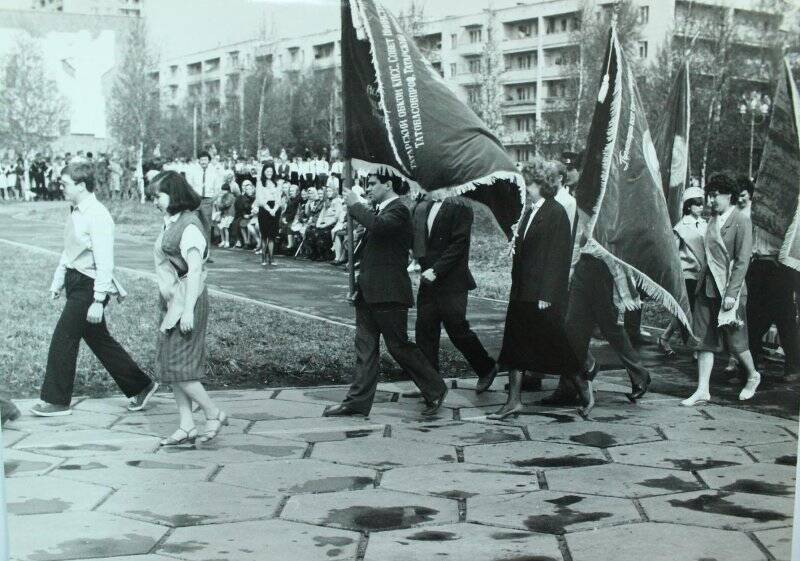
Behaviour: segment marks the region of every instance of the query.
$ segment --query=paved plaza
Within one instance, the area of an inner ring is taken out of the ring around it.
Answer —
[[[492,391],[476,397],[473,380],[447,380],[452,389],[439,419],[420,421],[421,401],[400,397],[411,383],[382,384],[370,418],[322,418],[323,409],[342,400],[344,387],[213,392],[220,405],[232,416],[231,425],[211,444],[159,450],[158,441],[175,427],[176,415],[170,394],[159,394],[145,413],[127,413],[123,398],[76,400],[73,416],[46,420],[24,416],[2,432],[12,559],[19,561],[105,559],[119,561],[283,560],[456,561],[730,561],[789,560],[797,446],[797,421],[719,405],[690,409],[679,407],[677,398],[653,393],[634,406],[621,394],[626,388],[609,381],[599,382],[599,405],[588,422],[571,411],[531,407],[509,423],[488,422],[484,416],[506,400],[501,377]],[[544,393],[528,393],[523,400],[534,404]],[[545,379],[545,390],[554,388],[555,379]]]

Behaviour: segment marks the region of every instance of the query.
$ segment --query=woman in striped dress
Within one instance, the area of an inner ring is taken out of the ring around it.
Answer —
[[[160,442],[163,447],[194,443],[199,436],[192,414],[192,402],[196,402],[204,412],[206,419],[206,430],[200,437],[200,442],[206,442],[216,437],[222,426],[228,424],[228,416],[212,402],[201,383],[206,367],[206,349],[205,340],[209,308],[207,291],[205,286],[206,274],[205,265],[208,255],[208,241],[196,210],[200,203],[199,197],[180,173],[173,171],[163,171],[153,181],[157,195],[155,204],[164,213],[164,227],[156,242],[154,250],[155,265],[160,295],[160,322],[157,345],[156,369],[160,380],[172,386],[180,418],[180,426],[172,435]]]

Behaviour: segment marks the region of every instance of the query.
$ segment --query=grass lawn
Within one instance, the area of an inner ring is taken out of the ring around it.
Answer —
[[[212,296],[212,309],[207,340],[209,361],[206,381],[209,388],[295,386],[350,383],[355,359],[353,348],[354,330],[285,314],[256,305]],[[36,397],[44,374],[50,337],[65,301],[50,301],[47,292],[58,257],[29,252],[0,243],[0,283],[6,290],[0,304],[0,392],[15,398]],[[109,307],[108,319],[110,331],[147,372],[153,372],[157,315],[154,281],[132,277],[123,273],[119,277],[130,294],[123,304],[114,303]],[[82,343],[74,395],[104,396],[118,392],[112,380],[87,348]],[[442,367],[447,376],[471,376],[471,370],[456,351],[442,349]],[[402,372],[384,351],[381,367],[384,380],[399,379]]]

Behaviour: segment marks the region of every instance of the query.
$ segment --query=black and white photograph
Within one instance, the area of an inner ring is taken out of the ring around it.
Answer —
[[[0,533],[1,561],[800,561],[800,526],[796,525],[800,399],[800,0],[0,0]]]

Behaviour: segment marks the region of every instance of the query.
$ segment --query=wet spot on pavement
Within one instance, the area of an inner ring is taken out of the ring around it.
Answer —
[[[334,509],[329,512],[325,522],[348,528],[371,531],[410,527],[419,523],[431,521],[433,516],[438,514],[438,510],[420,506],[373,507],[365,506],[352,506],[342,509]]]
[[[748,518],[760,522],[769,522],[785,520],[789,517],[778,512],[764,509],[751,508],[736,504],[728,499],[730,493],[723,493],[719,494],[706,494],[690,499],[685,500],[673,499],[669,501],[670,505],[677,508],[683,508],[699,512],[742,518]]]
[[[604,459],[576,455],[576,456],[540,457],[532,458],[525,460],[518,460],[510,462],[517,467],[548,467],[552,468],[557,467],[582,467],[600,465],[607,463]]]
[[[690,471],[707,469],[721,467],[726,467],[736,465],[741,465],[736,462],[725,461],[721,460],[714,460],[710,458],[706,458],[705,460],[685,459],[681,459],[665,458],[665,461],[672,463],[674,467],[681,470]]]
[[[545,501],[556,506],[555,514],[544,514],[531,516],[526,519],[525,524],[528,529],[534,532],[546,533],[559,535],[566,533],[568,527],[577,524],[587,522],[594,522],[612,516],[612,513],[604,512],[580,512],[572,509],[571,506],[584,500],[583,497],[572,495],[565,495],[556,499]]]
[[[615,445],[617,441],[613,436],[601,431],[591,431],[577,435],[570,436],[570,441],[584,445],[603,448]]]
[[[673,475],[661,478],[655,478],[647,479],[638,483],[640,485],[646,487],[660,489],[677,492],[681,492],[697,490],[700,486],[699,482],[689,481],[685,481]]]
[[[759,480],[747,479],[740,479],[731,484],[721,487],[722,491],[752,493],[757,494],[787,496],[794,493],[794,485],[767,482]]]
[[[374,479],[369,477],[347,476],[341,476],[339,477],[328,477],[307,481],[303,483],[287,489],[286,493],[320,493],[353,490],[360,490],[373,485]]]
[[[38,462],[23,460],[9,460],[4,462],[4,467],[6,478],[17,473],[24,473],[45,470],[52,464],[45,462]]]
[[[8,502],[7,505],[9,514],[20,515],[59,513],[68,510],[72,503],[66,502],[59,499],[43,499],[33,498],[18,502]]]
[[[84,464],[67,464],[63,465],[58,468],[59,470],[76,471],[86,471],[100,469],[105,469],[109,467],[101,463],[92,461]]]
[[[450,541],[459,539],[457,534],[450,532],[429,530],[431,531],[421,531],[406,537],[406,539],[417,541]]]
[[[793,466],[797,466],[797,455],[785,455],[775,459],[776,464]]]

